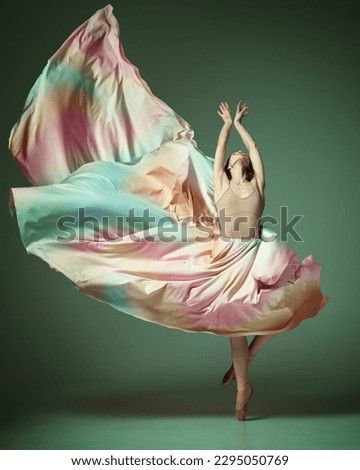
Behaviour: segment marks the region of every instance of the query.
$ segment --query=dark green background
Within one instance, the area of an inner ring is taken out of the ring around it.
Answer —
[[[30,185],[6,149],[10,130],[20,115],[27,94],[49,58],[75,29],[107,1],[70,1],[2,2],[1,53],[1,174],[2,246],[1,315],[0,320],[2,448],[328,448],[357,448],[359,440],[358,402],[359,390],[359,217],[359,18],[357,1],[326,2],[322,1],[112,1],[126,55],[135,64],[152,91],[192,125],[199,148],[208,155],[213,155],[222,121],[217,113],[219,101],[226,100],[233,108],[241,98],[250,108],[243,122],[258,144],[264,160],[267,182],[265,214],[277,216],[282,205],[289,207],[289,215],[305,214],[298,228],[305,242],[288,241],[301,260],[311,253],[322,266],[321,288],[331,299],[316,318],[305,321],[295,330],[276,336],[251,364],[250,377],[256,392],[249,411],[258,418],[246,423],[249,435],[238,434],[240,424],[232,417],[235,392],[221,389],[220,379],[230,364],[229,340],[225,337],[176,331],[130,317],[77,291],[70,281],[40,259],[27,254],[21,242],[16,220],[11,218],[7,205],[9,188]],[[56,406],[63,410],[71,409],[81,420],[84,414],[95,421],[84,430],[76,419],[63,422],[62,436],[50,432],[48,440],[41,434],[41,425],[58,422],[42,418]],[[97,417],[124,422],[126,414],[130,418],[125,430],[106,434]],[[229,150],[245,149],[234,129],[229,141]],[[137,428],[131,428],[131,416],[148,421]],[[205,419],[220,419],[222,424],[210,425]],[[158,423],[156,430],[150,427],[150,417]],[[178,420],[182,412],[187,419],[180,426]]]

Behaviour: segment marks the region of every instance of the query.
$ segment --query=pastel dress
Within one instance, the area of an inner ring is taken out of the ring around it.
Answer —
[[[320,290],[320,266],[311,254],[300,263],[296,253],[269,228],[262,227],[261,236],[248,239],[221,237],[222,229],[214,196],[213,177],[213,160],[198,148],[190,125],[164,102],[153,94],[136,67],[126,58],[120,38],[120,28],[110,4],[97,11],[74,31],[49,60],[30,91],[19,119],[12,129],[9,140],[9,151],[32,185],[9,189],[9,211],[18,223],[21,240],[28,254],[36,255],[72,282],[76,288],[93,298],[108,304],[120,312],[150,322],[191,333],[199,332],[227,336],[270,334],[288,331],[319,312],[329,300]]]

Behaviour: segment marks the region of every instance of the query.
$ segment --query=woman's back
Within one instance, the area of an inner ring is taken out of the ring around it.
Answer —
[[[260,194],[255,181],[248,182],[241,185],[234,185],[230,180],[227,188],[216,202],[219,215],[219,219],[221,230],[221,235],[226,237],[247,239],[252,238],[259,238],[259,221],[262,215],[264,209],[265,203],[264,197]],[[244,186],[249,186],[249,188],[245,193],[240,189]]]

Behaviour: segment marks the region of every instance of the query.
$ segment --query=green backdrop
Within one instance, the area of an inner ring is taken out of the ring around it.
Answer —
[[[213,155],[221,125],[217,109],[219,102],[225,99],[234,109],[238,100],[243,99],[250,108],[243,122],[258,144],[264,160],[267,182],[265,215],[279,215],[280,206],[288,206],[290,216],[303,213],[304,217],[297,226],[305,242],[288,241],[301,259],[312,253],[322,266],[321,290],[330,297],[329,303],[316,318],[307,320],[295,330],[277,336],[262,351],[251,366],[250,377],[258,392],[258,409],[265,413],[271,407],[271,416],[298,413],[304,397],[315,399],[307,408],[310,414],[347,413],[351,416],[360,409],[355,400],[359,393],[359,333],[358,280],[360,228],[358,214],[359,192],[359,19],[357,1],[326,2],[294,1],[151,1],[113,0],[114,14],[119,22],[126,55],[138,68],[154,93],[192,125],[199,148],[208,155]],[[78,397],[79,401],[101,396],[104,400],[99,408],[111,412],[111,396],[128,396],[114,409],[116,413],[147,413],[146,403],[152,403],[154,416],[162,413],[160,402],[164,404],[164,414],[180,413],[177,402],[164,399],[174,393],[195,393],[198,405],[182,405],[181,412],[196,415],[203,397],[207,397],[206,413],[227,413],[232,423],[233,393],[221,389],[220,381],[230,362],[229,338],[205,334],[191,334],[169,329],[128,316],[77,291],[70,281],[38,258],[27,254],[21,242],[16,220],[11,218],[7,205],[9,188],[30,185],[6,149],[10,130],[18,118],[28,92],[49,58],[74,29],[107,3],[98,1],[65,0],[60,2],[3,2],[2,48],[1,99],[1,182],[2,258],[0,351],[3,448],[51,446],[30,440],[18,441],[9,431],[30,408]],[[331,441],[323,446],[354,447],[352,426],[343,429],[343,442]],[[234,129],[229,140],[229,151],[244,147]],[[255,441],[249,446],[275,447],[276,441]],[[208,448],[220,448],[214,436]],[[132,448],[131,438],[122,445]],[[129,399],[140,393],[139,401]],[[94,439],[92,446],[103,445]]]

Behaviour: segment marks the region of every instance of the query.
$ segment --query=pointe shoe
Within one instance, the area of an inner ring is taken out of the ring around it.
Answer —
[[[237,420],[241,421],[245,421],[246,420],[247,412],[247,406],[254,392],[254,388],[250,383],[247,390],[246,398],[247,397],[242,403],[237,401],[236,400],[235,413]]]
[[[235,372],[233,367],[232,365],[223,377],[222,382],[222,383],[224,387],[228,387],[235,379]]]

